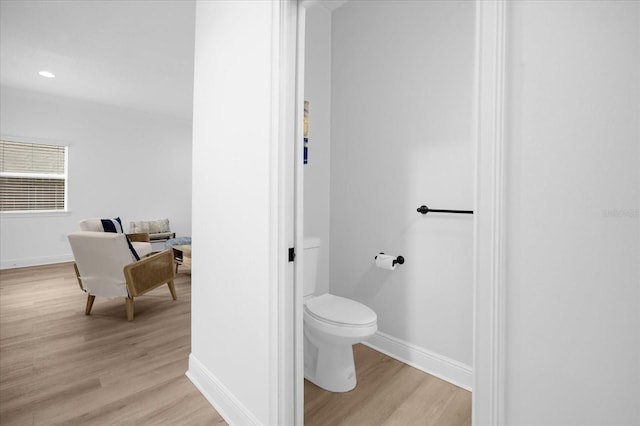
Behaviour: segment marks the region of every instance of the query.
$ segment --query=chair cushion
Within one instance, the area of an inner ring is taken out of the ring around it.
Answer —
[[[133,241],[131,244],[133,249],[132,253],[132,255],[134,250],[139,257],[139,258],[143,258],[148,255],[152,253],[152,247],[150,243],[146,242],[140,242]]]

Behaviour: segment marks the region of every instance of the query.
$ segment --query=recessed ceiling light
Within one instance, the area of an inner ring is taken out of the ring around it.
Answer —
[[[40,71],[39,74],[40,76],[48,78],[55,78],[55,75],[49,71],[43,70],[44,71]]]

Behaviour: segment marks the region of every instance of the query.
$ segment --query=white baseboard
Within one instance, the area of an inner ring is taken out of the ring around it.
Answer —
[[[375,335],[368,339],[363,344],[411,366],[460,387],[470,391],[472,390],[472,368],[467,365],[431,351],[378,331]]]
[[[205,367],[190,353],[189,360],[189,367],[186,375],[201,393],[224,419],[228,424],[235,425],[261,425],[261,423],[225,386]]]
[[[70,262],[74,260],[72,254],[68,254],[64,255],[50,256],[34,258],[12,259],[4,259],[0,260],[0,269],[20,268],[23,267],[36,266],[59,263]]]

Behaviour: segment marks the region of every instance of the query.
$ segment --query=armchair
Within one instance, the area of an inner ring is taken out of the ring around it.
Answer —
[[[80,231],[67,235],[75,260],[74,266],[80,288],[88,294],[85,311],[86,316],[90,314],[96,296],[115,297],[125,297],[127,317],[130,322],[134,315],[134,298],[142,295],[166,283],[169,288],[173,301],[177,299],[173,280],[175,276],[172,250],[167,250],[152,254],[136,262],[129,248],[124,234],[119,233]]]

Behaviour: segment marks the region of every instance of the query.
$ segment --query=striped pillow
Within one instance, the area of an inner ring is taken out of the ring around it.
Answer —
[[[113,219],[101,219],[101,221],[103,228],[104,232],[119,233],[123,233],[123,230],[121,220],[118,216],[117,218]]]

